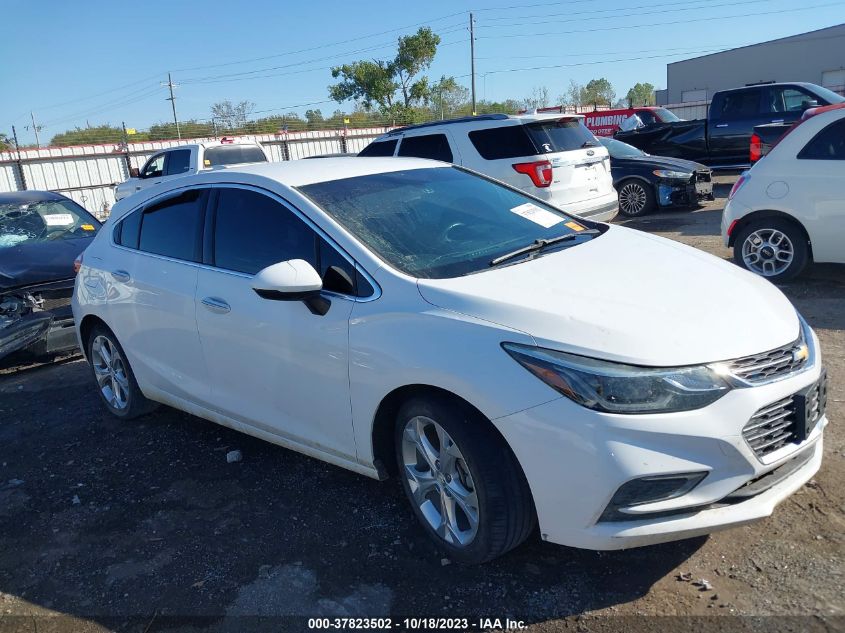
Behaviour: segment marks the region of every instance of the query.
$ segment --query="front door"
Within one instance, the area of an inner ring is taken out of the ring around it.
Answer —
[[[332,294],[330,308],[325,315],[313,314],[303,302],[261,298],[251,287],[254,274],[269,265],[291,259],[304,259],[320,270],[319,247],[321,242],[313,228],[279,199],[252,189],[232,186],[218,188],[213,226],[206,242],[210,245],[205,268],[199,271],[196,294],[197,323],[211,383],[210,405],[216,410],[243,423],[354,461],[356,455],[351,415],[348,370],[348,321],[355,298]]]

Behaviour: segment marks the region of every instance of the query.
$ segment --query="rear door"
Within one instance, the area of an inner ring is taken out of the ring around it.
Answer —
[[[771,122],[769,107],[764,104],[764,96],[768,93],[768,89],[760,88],[747,89],[718,93],[711,104],[707,131],[710,161],[714,165],[742,165],[748,163],[750,140],[754,126]]]
[[[612,177],[610,171],[607,151],[581,122],[580,118],[561,118],[527,122],[523,125],[543,157],[550,161],[553,169],[553,181],[548,190],[556,204],[582,202],[613,193]]]

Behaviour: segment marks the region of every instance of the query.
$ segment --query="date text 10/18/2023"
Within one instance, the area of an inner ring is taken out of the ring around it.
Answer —
[[[308,618],[308,628],[314,630],[388,630],[392,629],[407,630],[445,630],[468,631],[472,630],[487,631],[506,631],[521,630],[527,627],[524,621],[507,618],[483,618],[473,619],[467,618],[419,617],[404,618],[395,620],[389,617],[377,618]]]

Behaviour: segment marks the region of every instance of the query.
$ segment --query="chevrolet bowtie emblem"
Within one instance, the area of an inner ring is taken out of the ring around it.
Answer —
[[[797,348],[792,351],[792,358],[793,362],[800,362],[806,360],[809,356],[809,350],[807,344],[802,344]]]

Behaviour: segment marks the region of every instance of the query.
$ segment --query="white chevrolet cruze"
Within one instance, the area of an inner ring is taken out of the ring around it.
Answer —
[[[542,539],[581,548],[618,549],[690,537],[763,518],[816,472],[821,464],[826,382],[816,337],[781,292],[767,281],[695,249],[636,231],[580,219],[507,186],[457,167],[420,159],[332,158],[248,166],[190,176],[122,200],[84,255],[72,304],[80,341],[106,405],[118,418],[132,419],[163,403],[375,478],[398,474],[417,519],[448,554],[464,562],[484,562],[516,546],[538,525]]]

